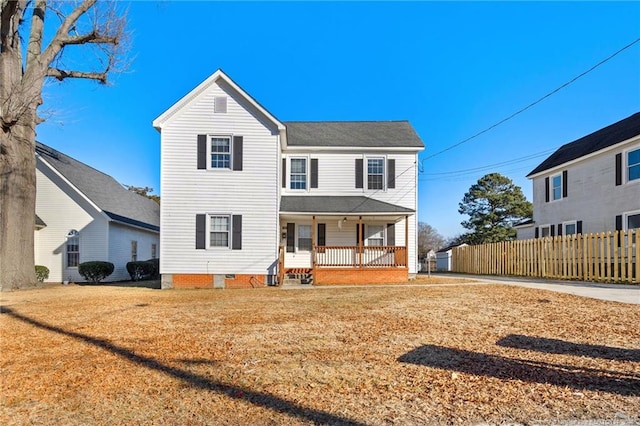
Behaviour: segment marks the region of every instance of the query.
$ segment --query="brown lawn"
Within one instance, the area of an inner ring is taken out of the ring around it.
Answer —
[[[594,300],[561,294],[497,285],[350,288],[291,290],[280,289],[164,291],[140,288],[69,285],[0,295],[2,308],[0,319],[0,424],[241,424],[468,424],[480,422],[558,422],[577,419],[640,422],[640,309],[636,306]]]

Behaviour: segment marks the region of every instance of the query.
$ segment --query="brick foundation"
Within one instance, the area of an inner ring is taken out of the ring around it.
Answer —
[[[236,273],[235,278],[225,278],[225,288],[232,289],[247,288],[264,287],[266,277],[263,275],[237,274]]]
[[[213,275],[207,274],[173,274],[173,288],[180,289],[205,288],[213,288]]]
[[[215,279],[213,274],[173,274],[173,280],[172,287],[178,289],[214,288],[214,283]],[[224,288],[231,289],[251,288],[260,287],[264,287],[266,283],[266,275],[242,274],[238,274],[233,278],[228,278],[224,275]]]
[[[406,283],[408,280],[408,268],[384,268],[368,269],[346,268],[316,268],[314,271],[314,285],[355,285],[378,284],[393,284]]]

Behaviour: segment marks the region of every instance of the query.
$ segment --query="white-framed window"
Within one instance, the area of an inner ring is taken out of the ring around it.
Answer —
[[[79,232],[75,230],[71,230],[67,235],[66,248],[66,266],[69,268],[74,268],[78,267],[79,263],[79,256],[80,252],[79,241]]]
[[[542,238],[551,236],[551,229],[550,225],[542,225],[544,226],[540,226],[539,231],[540,229],[539,236]]]
[[[152,259],[156,259],[157,257],[157,245],[154,243],[152,243],[151,246],[151,257]]]
[[[137,261],[137,241],[133,240],[131,242],[131,260],[132,262]]]
[[[384,183],[385,159],[383,158],[367,158],[367,190],[383,190],[385,182]]]
[[[209,162],[208,167],[212,169],[231,169],[231,142],[232,138],[229,136],[209,136],[208,151]]]
[[[208,247],[229,247],[230,243],[231,220],[229,215],[208,215],[209,222],[208,243]]]
[[[552,200],[558,200],[562,199],[562,188],[563,190],[562,174],[560,174],[552,176],[551,180],[552,192]]]
[[[640,228],[640,209],[635,211],[627,212],[623,214],[623,225],[625,230],[638,229]]]
[[[384,246],[384,231],[385,227],[382,225],[367,225],[367,231],[365,243],[366,246]]]
[[[307,190],[307,158],[290,158],[290,183],[289,188],[295,190]]]
[[[304,225],[300,224],[302,225],[298,225],[298,251],[312,251],[312,240],[311,236],[312,230],[312,225]]]
[[[640,181],[640,147],[627,151],[625,155],[626,161],[626,176],[627,182]]]
[[[575,221],[568,221],[570,222],[565,222],[562,224],[563,228],[563,235],[570,235],[577,234],[577,222]]]

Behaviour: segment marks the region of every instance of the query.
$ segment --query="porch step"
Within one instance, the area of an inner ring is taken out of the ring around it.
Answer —
[[[283,281],[282,286],[313,285],[313,270],[309,268],[286,268]]]

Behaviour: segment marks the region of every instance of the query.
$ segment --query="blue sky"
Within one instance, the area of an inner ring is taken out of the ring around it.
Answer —
[[[463,232],[457,206],[470,186],[486,173],[500,172],[513,180],[531,201],[531,182],[524,177],[546,156],[561,145],[640,111],[640,42],[549,98],[491,131],[442,154],[433,155],[489,127],[575,77],[640,36],[640,2],[470,2],[345,2],[281,2],[277,3],[160,1],[129,4],[129,28],[132,33],[129,71],[113,76],[111,85],[104,87],[89,81],[52,82],[46,87],[44,108],[53,114],[38,129],[37,139],[116,178],[121,183],[160,189],[159,135],[150,122],[220,67],[280,120],[409,120],[425,143],[419,183],[419,220],[429,223],[447,238]]]

